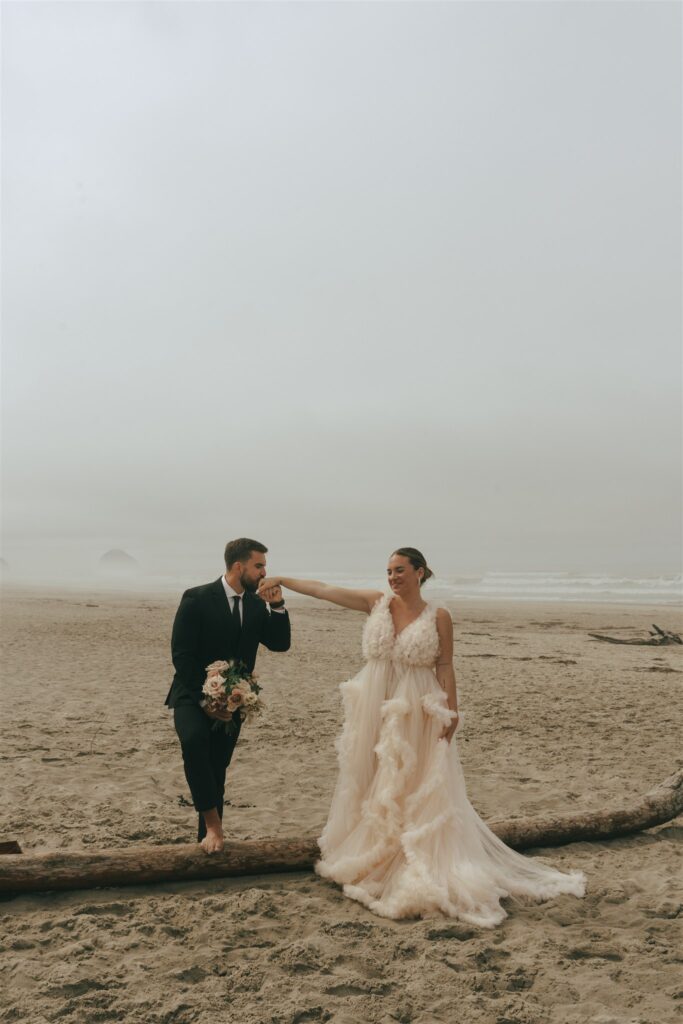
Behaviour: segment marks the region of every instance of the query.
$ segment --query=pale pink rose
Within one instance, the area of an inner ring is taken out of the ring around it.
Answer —
[[[210,684],[211,685],[222,685],[224,681],[222,676],[218,674],[212,673],[206,677],[204,685]]]
[[[207,673],[217,673],[229,669],[230,663],[224,660],[220,660],[212,663],[206,667]]]

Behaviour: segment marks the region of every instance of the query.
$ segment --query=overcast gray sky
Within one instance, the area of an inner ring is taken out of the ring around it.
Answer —
[[[641,573],[677,571],[681,556],[681,5],[677,3],[5,3],[3,7],[3,556],[17,567],[123,546],[148,564],[219,565],[224,540],[246,532],[270,544],[272,565],[382,570],[386,554],[399,544],[418,545],[441,572],[548,568]]]

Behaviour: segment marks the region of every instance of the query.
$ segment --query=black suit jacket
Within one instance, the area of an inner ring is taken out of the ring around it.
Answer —
[[[172,708],[184,704],[198,704],[202,697],[201,690],[206,677],[206,667],[215,660],[240,659],[251,672],[254,668],[259,643],[274,651],[287,651],[291,642],[291,630],[288,612],[271,612],[265,602],[256,595],[245,591],[243,598],[243,618],[241,632],[237,634],[221,577],[217,581],[187,590],[183,595],[174,620],[171,645],[175,675],[164,704]]]

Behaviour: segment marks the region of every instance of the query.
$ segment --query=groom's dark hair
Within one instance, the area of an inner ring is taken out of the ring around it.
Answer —
[[[262,553],[267,553],[267,547],[259,542],[248,538],[238,538],[227,543],[225,549],[224,555],[226,567],[228,571],[235,562],[248,560],[252,551],[256,551]]]

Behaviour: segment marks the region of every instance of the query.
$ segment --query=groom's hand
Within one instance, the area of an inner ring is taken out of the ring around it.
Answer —
[[[209,711],[206,706],[203,706],[203,709],[206,715],[211,718],[226,722],[232,720],[232,714],[229,712]]]

